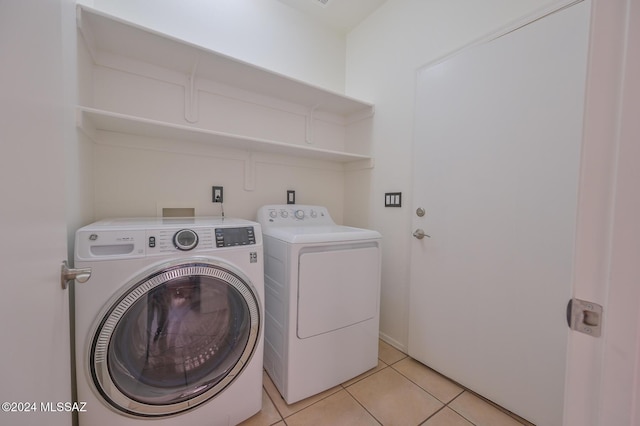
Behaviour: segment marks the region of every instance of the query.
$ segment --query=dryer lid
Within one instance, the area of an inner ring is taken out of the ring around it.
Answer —
[[[335,224],[326,207],[306,205],[267,205],[258,210],[258,221],[261,225],[263,234],[289,243],[320,243],[356,241],[380,239],[382,235],[376,231],[340,225]]]
[[[263,234],[292,244],[299,243],[318,243],[337,242],[358,241],[380,239],[381,235],[377,231],[338,225],[333,225],[329,226],[312,226],[290,227],[278,227],[264,228]]]

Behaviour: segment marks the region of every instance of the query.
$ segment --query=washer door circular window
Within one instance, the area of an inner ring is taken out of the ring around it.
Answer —
[[[129,290],[115,301],[98,324],[90,349],[90,372],[98,391],[115,408],[130,415],[148,417],[167,416],[193,408],[220,393],[240,374],[251,358],[258,342],[260,327],[260,313],[257,295],[248,279],[228,266],[209,261],[191,259],[162,266],[146,274],[144,279],[133,282]]]

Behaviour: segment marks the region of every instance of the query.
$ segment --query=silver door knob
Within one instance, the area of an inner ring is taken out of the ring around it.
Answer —
[[[428,238],[430,238],[430,235],[426,234],[425,233],[423,229],[417,229],[413,232],[413,236],[418,239],[422,239],[426,236]]]

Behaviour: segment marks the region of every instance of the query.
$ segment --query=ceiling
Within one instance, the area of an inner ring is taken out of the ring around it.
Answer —
[[[386,1],[387,0],[278,0],[281,2],[310,15],[324,23],[346,32],[352,29]]]

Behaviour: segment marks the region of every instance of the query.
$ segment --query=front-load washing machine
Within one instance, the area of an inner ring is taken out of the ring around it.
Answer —
[[[258,223],[238,219],[210,218],[136,218],[100,221],[77,230],[75,242],[75,267],[91,269],[91,278],[85,283],[76,283],[74,287],[77,401],[86,403],[79,415],[79,426],[187,425],[192,426],[234,425],[260,411],[262,398],[264,267],[261,229]]]
[[[263,230],[265,256],[265,369],[286,401],[292,403],[335,386],[377,366],[378,355],[381,235],[376,231],[336,225],[325,207],[302,205],[269,205],[259,209],[258,218]]]

